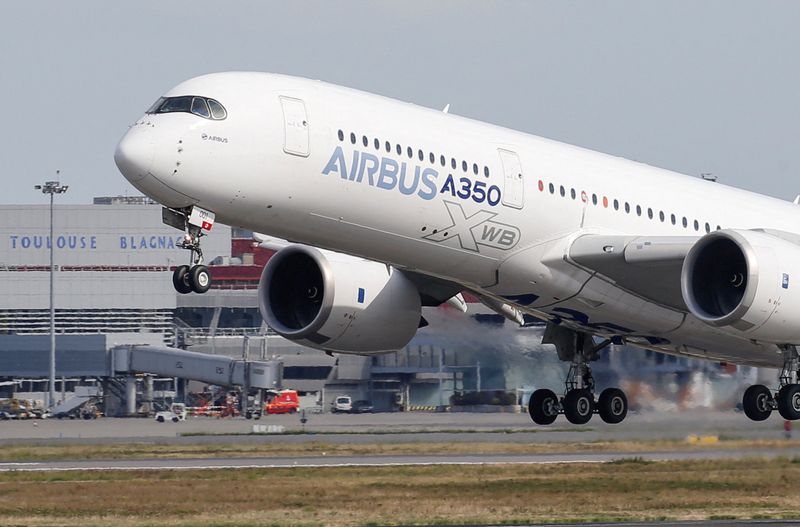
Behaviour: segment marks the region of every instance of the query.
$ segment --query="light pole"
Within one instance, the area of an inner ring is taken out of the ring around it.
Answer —
[[[54,248],[55,244],[54,233],[54,195],[64,193],[68,190],[68,185],[62,185],[57,181],[48,181],[41,185],[36,185],[35,189],[40,190],[45,194],[49,194],[50,198],[50,236],[49,240],[50,256],[50,347],[49,374],[49,393],[48,408],[52,410],[55,405],[55,377],[56,373],[55,364],[55,355],[56,351],[55,340],[55,319],[54,296]],[[58,176],[61,172],[57,170],[56,173]]]

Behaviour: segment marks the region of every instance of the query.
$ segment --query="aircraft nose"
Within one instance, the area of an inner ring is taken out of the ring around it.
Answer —
[[[150,171],[153,162],[155,146],[152,140],[145,131],[138,127],[133,127],[125,134],[118,144],[115,152],[114,159],[117,166],[121,173],[132,183],[140,180],[147,176]]]

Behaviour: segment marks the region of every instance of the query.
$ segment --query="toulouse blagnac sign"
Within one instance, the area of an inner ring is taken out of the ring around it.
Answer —
[[[176,249],[178,243],[182,240],[182,236],[156,235],[98,235],[94,234],[78,235],[68,235],[55,236],[55,247],[59,249],[72,250],[143,250]],[[8,239],[8,249],[17,251],[47,249],[51,248],[51,240],[49,235],[27,235],[9,234]]]

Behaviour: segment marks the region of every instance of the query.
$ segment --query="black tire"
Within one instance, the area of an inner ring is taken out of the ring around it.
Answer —
[[[179,418],[177,417],[173,417],[172,420],[172,422],[177,423],[179,420]]]
[[[192,290],[196,293],[202,294],[208,291],[211,285],[211,277],[207,267],[202,265],[195,265],[189,272],[189,276],[188,281]]]
[[[748,418],[754,421],[762,421],[768,419],[772,412],[772,395],[770,391],[766,386],[760,385],[751,385],[745,392],[743,398],[743,411]]]
[[[192,288],[188,281],[189,277],[188,273],[190,269],[188,265],[183,265],[176,268],[173,274],[173,285],[176,291],[181,294],[187,294],[191,292]]]
[[[164,423],[165,421],[164,417],[163,416],[159,416],[155,419],[160,423]]]
[[[781,388],[777,396],[778,409],[781,416],[787,420],[795,420],[800,419],[800,384],[790,384]]]
[[[583,389],[576,389],[568,392],[564,398],[563,404],[564,414],[568,421],[573,424],[587,424],[591,418],[594,411],[594,401],[593,396],[589,390]]]
[[[541,425],[549,425],[553,423],[559,414],[558,403],[558,399],[555,393],[547,389],[538,389],[531,395],[528,406],[529,414],[534,423]]]
[[[597,402],[598,413],[603,421],[610,424],[617,424],[622,422],[625,418],[628,411],[628,404],[626,396],[624,392],[617,388],[606,388],[600,395]]]

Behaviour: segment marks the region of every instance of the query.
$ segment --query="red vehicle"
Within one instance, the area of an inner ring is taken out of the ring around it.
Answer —
[[[264,409],[266,414],[296,413],[299,408],[299,400],[297,392],[293,390],[284,390],[279,392],[270,400],[265,404]]]

